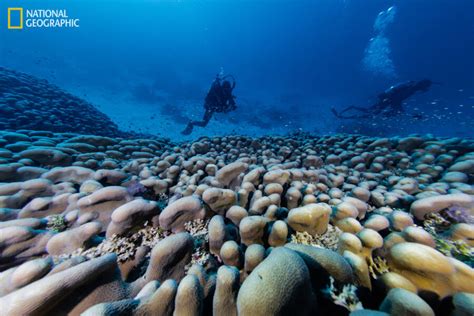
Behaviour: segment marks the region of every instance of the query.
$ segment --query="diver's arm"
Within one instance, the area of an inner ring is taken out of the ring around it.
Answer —
[[[344,113],[353,110],[357,110],[355,111],[366,113],[370,111],[370,109],[368,108],[356,106],[350,106],[348,107],[347,107],[341,111],[340,110],[339,114],[343,114]]]
[[[235,106],[236,104],[235,99],[236,97],[232,95],[231,96],[228,101],[229,105],[231,106]]]
[[[416,82],[414,81],[406,81],[408,82],[401,83],[394,86],[390,89],[392,94],[392,95],[400,92],[401,91],[408,89],[412,89],[415,88],[416,84]]]
[[[237,107],[235,100],[236,97],[232,95],[231,94],[231,98],[229,100],[229,105],[230,111],[235,110]]]
[[[237,107],[234,99],[236,98],[233,96],[232,96],[226,101],[225,106],[223,110],[224,113],[227,113],[236,109]]]
[[[386,92],[383,92],[381,93],[377,96],[379,101],[380,102],[386,99],[387,95]]]
[[[407,81],[409,82],[404,82],[396,84],[392,86],[386,90],[382,93],[380,94],[382,95],[384,99],[389,98],[403,90],[404,90],[408,87],[412,87],[414,82],[412,81]]]

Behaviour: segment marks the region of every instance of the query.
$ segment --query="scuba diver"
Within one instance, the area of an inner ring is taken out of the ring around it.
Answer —
[[[232,92],[236,85],[234,77],[230,75],[225,76],[217,75],[211,86],[211,87],[205,99],[204,107],[205,111],[202,121],[195,121],[191,120],[181,134],[186,135],[191,135],[194,126],[206,127],[214,113],[227,113],[236,109],[235,97]],[[228,79],[229,79],[233,82],[231,83]]]
[[[331,110],[336,117],[343,119],[359,119],[372,117],[380,115],[386,117],[402,114],[405,112],[402,103],[419,91],[422,92],[427,92],[434,82],[428,79],[424,79],[419,81],[410,81],[398,84],[389,88],[382,93],[378,95],[378,99],[376,103],[368,108],[355,106],[349,106],[338,113],[333,107]],[[356,114],[344,116],[343,113],[353,110],[360,113]]]

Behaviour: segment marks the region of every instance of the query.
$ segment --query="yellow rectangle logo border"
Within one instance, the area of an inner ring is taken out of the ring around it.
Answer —
[[[8,8],[8,29],[23,29],[23,8],[15,7],[17,8]],[[19,11],[20,13],[20,25],[14,26],[11,25],[11,12],[14,11]]]

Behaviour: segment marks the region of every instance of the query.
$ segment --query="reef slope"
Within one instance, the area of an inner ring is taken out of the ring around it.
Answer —
[[[133,135],[120,131],[116,124],[94,106],[88,102],[63,90],[43,79],[37,78],[31,75],[0,67],[0,129],[4,130],[31,129],[58,132],[69,132],[116,137],[125,137]]]

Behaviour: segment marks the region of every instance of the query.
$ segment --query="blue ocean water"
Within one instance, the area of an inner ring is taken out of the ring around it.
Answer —
[[[0,65],[43,78],[91,102],[115,121],[122,129],[157,134],[175,139],[238,133],[251,135],[278,134],[299,131],[327,134],[341,132],[381,135],[404,135],[412,133],[431,133],[437,136],[473,137],[474,114],[474,2],[470,0],[414,0],[410,1],[358,0],[248,0],[205,0],[69,1],[8,1],[0,3]],[[340,120],[331,115],[331,107],[341,109],[349,105],[370,106],[381,92],[397,82],[427,78],[442,84],[433,86],[427,93],[415,95],[404,104],[408,112],[421,114],[415,119],[409,115],[384,119]],[[203,100],[213,79],[221,70],[236,77],[237,110],[227,114],[217,114],[206,128],[196,128],[192,135],[184,137],[180,133],[189,118],[199,119],[203,113]],[[80,19],[80,28],[8,30],[6,17],[7,7],[22,7],[32,9],[66,9],[68,14]]]

